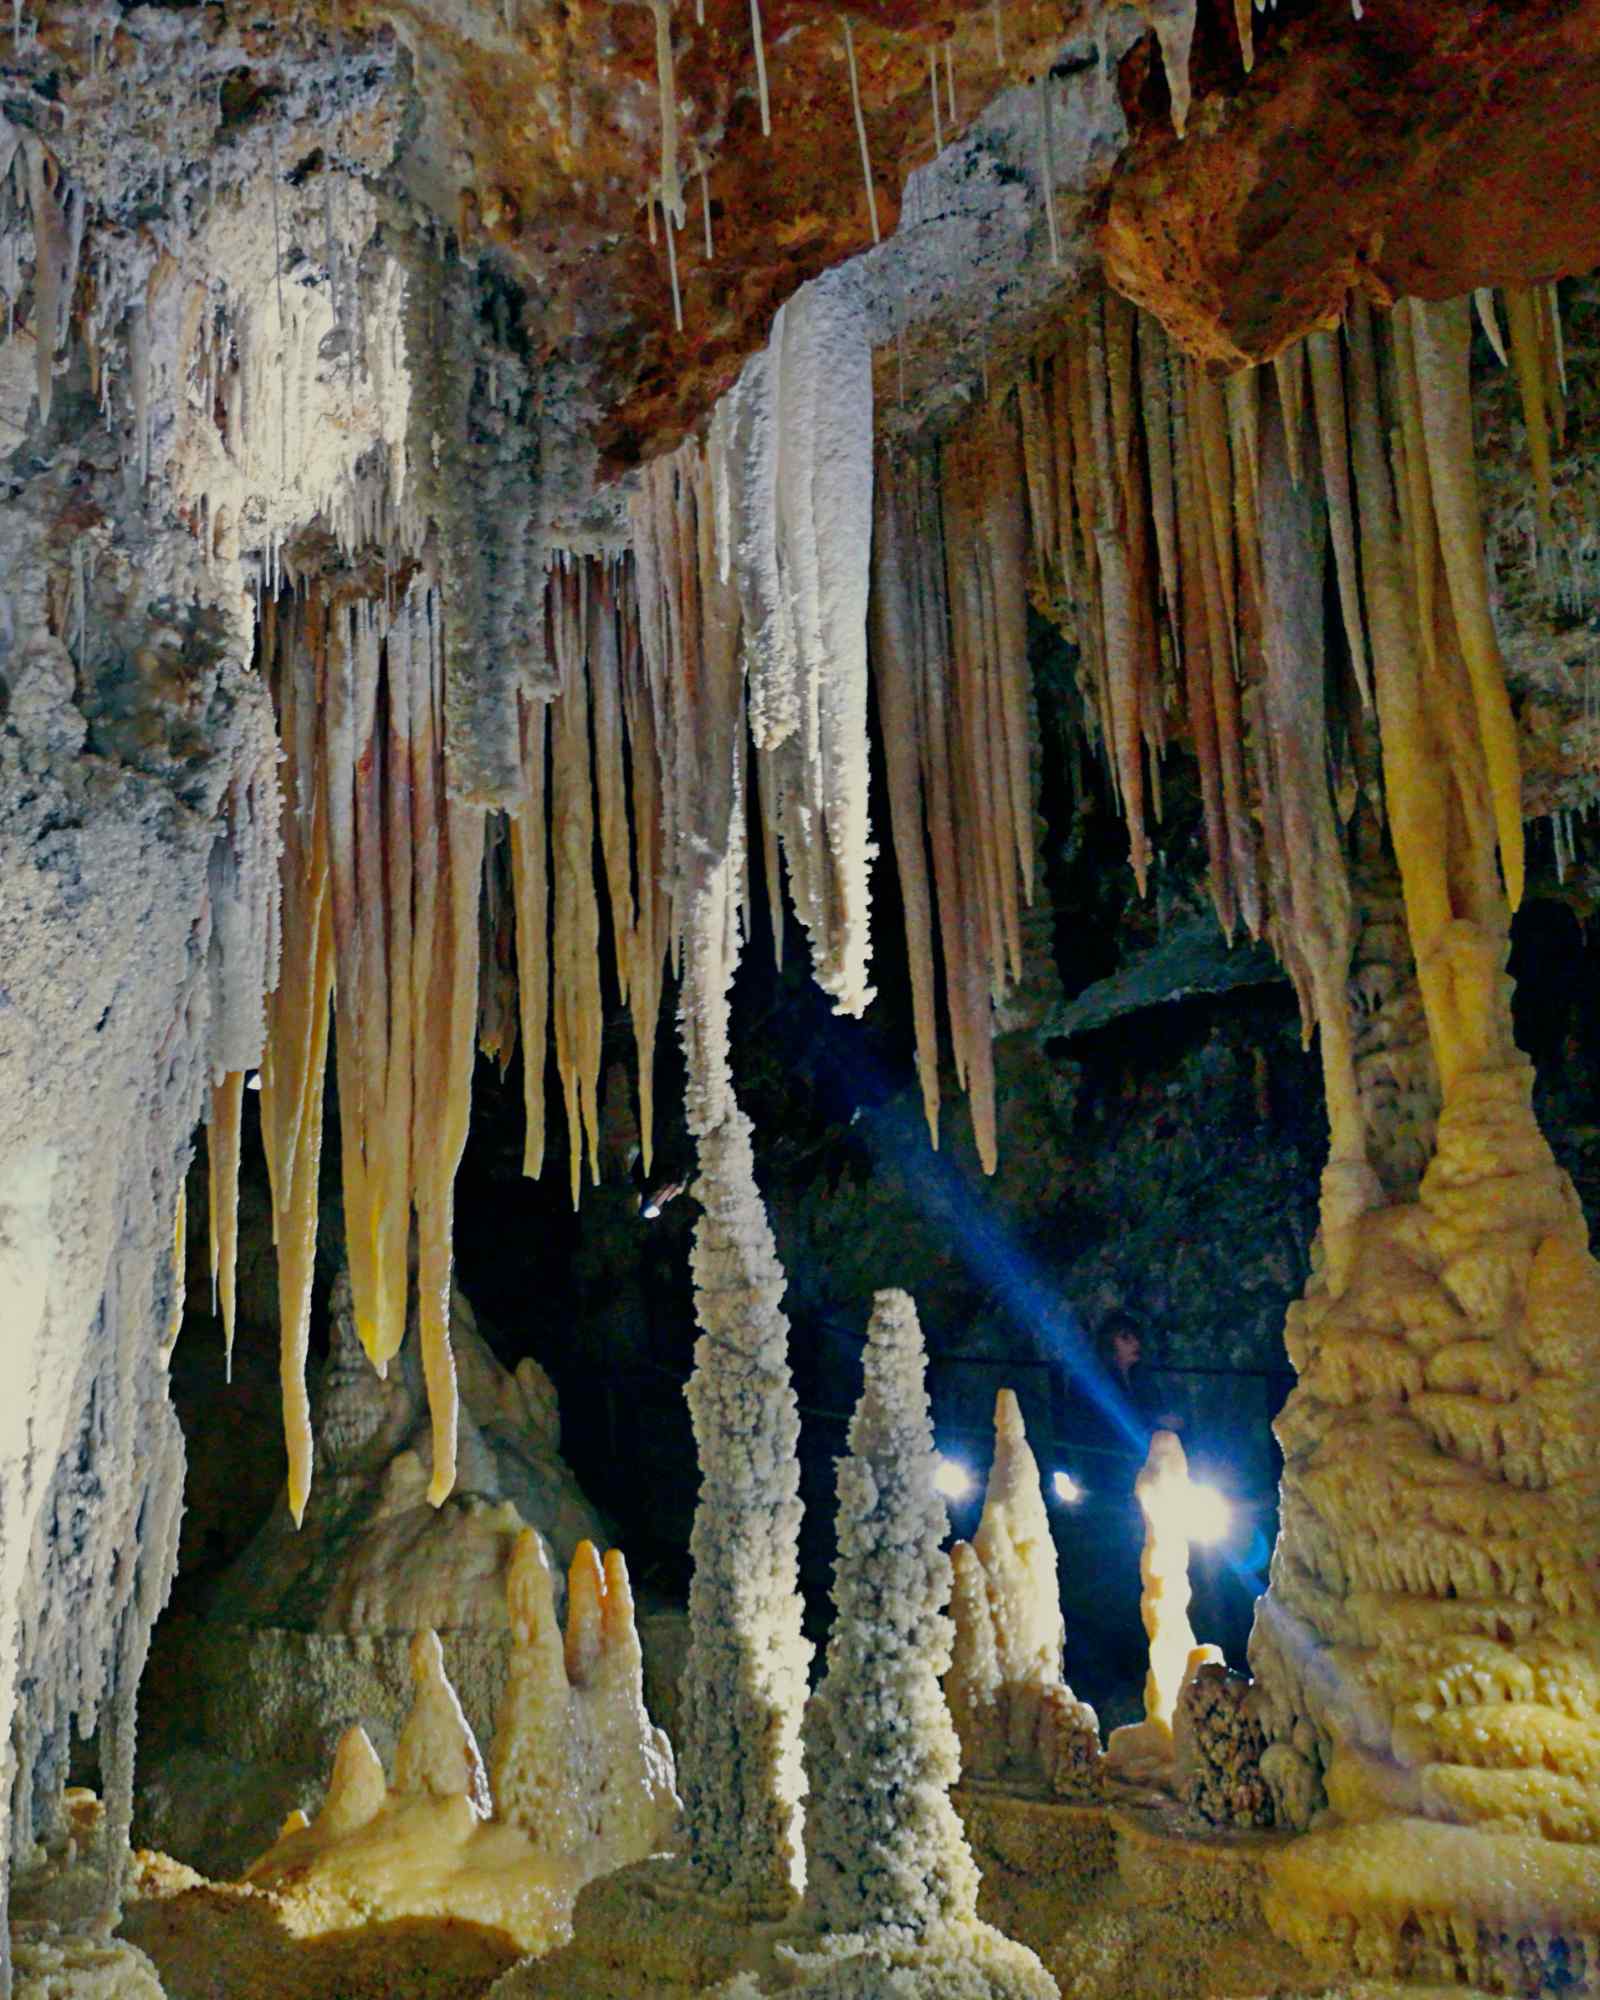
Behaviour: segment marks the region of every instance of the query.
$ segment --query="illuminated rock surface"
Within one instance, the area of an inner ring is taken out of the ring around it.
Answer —
[[[374,4],[108,8],[20,3],[0,34],[0,1602],[0,1855],[23,1904],[42,1846],[73,1935],[20,1932],[0,1987],[139,1990],[141,1964],[103,1944],[126,1898],[138,1687],[177,1566],[185,1449],[169,1391],[206,1123],[207,1244],[224,1345],[241,1339],[239,1189],[265,1159],[275,1251],[287,1513],[257,1549],[262,1677],[236,1677],[234,1711],[281,1748],[316,1673],[396,1699],[418,1623],[419,1721],[396,1745],[397,1804],[354,1737],[314,1847],[347,1914],[360,1899],[332,1855],[428,1855],[412,1905],[320,1958],[277,1954],[286,1903],[138,1863],[132,1928],[188,1991],[384,1990],[483,1986],[533,1919],[448,1928],[529,1830],[488,1821],[465,1722],[494,1676],[447,1635],[482,1629],[522,1525],[580,1527],[493,1433],[539,1401],[451,1333],[477,1049],[523,1064],[522,1162],[543,1167],[548,1054],[565,1108],[569,1199],[599,1172],[599,1080],[626,1007],[648,1177],[660,1009],[679,1012],[699,1202],[694,1418],[702,1476],[683,1716],[684,1860],[638,1863],[583,1896],[571,1991],[691,1990],[779,1973],[756,1934],[795,1913],[804,1877],[799,1422],[766,1173],[795,1133],[755,1129],[730,987],[761,898],[792,901],[826,1000],[853,1018],[899,975],[868,917],[900,897],[923,1118],[965,1093],[977,1161],[996,1171],[1009,1118],[995,1046],[1015,1020],[1029,896],[1071,857],[1036,821],[1119,812],[1132,879],[1159,911],[1200,900],[1281,962],[1322,1069],[1329,1138],[1316,1266],[1291,1319],[1281,1538],[1254,1645],[1266,1784],[1294,1841],[1270,1848],[1266,1916],[1329,1976],[1411,1974],[1535,1992],[1597,1983],[1596,1277],[1578,1198],[1541,1134],[1509,1021],[1508,922],[1528,892],[1592,907],[1578,811],[1595,799],[1595,291],[1600,9],[1590,0],[1092,6],[760,8]],[[1086,1717],[1066,1712],[1032,1495],[1017,1493],[1007,1532],[959,1559],[973,1764],[1059,1781],[1092,1768]],[[527,1795],[582,1814],[560,1743],[618,1716],[616,1859],[655,1845],[666,1804],[621,1577],[587,1562],[568,1617],[566,1730],[540,1737]],[[318,1443],[307,1372],[327,1322],[318,1222],[339,1206],[355,1340],[390,1375],[370,1431],[379,1504],[342,1549],[338,1452],[375,1414],[348,1406]],[[1162,1898],[1197,1850],[1135,1828],[1117,1836],[1155,1916],[1102,1911],[1106,1979],[1193,1981],[1219,1861],[1158,1949]],[[1173,1563],[1149,1563],[1149,1751],[1162,1749],[1183,1674]],[[524,1569],[514,1701],[556,1694],[552,1592]],[[822,1991],[917,1979],[917,1946],[880,1943],[809,1968]],[[812,1844],[842,1875],[894,1814],[850,1820],[822,1771]],[[77,1756],[97,1772],[106,1822],[80,1856],[63,1790]],[[963,1194],[941,1255],[983,1256],[982,1211]],[[830,1056],[797,1033],[782,1057],[824,1097]],[[954,1991],[981,1990],[986,1938],[952,1952]],[[196,1659],[176,1641],[161,1670],[204,1708]],[[801,1921],[848,1922],[824,1873]],[[1086,940],[1084,895],[1059,924],[1063,965]]]

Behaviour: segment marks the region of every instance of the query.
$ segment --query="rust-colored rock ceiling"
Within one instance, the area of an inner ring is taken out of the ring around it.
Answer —
[[[1195,101],[1185,139],[1175,138],[1152,38],[1139,42],[1119,78],[1133,138],[1111,181],[1101,239],[1109,281],[1151,311],[1198,357],[1229,367],[1267,359],[1314,326],[1335,322],[1352,287],[1385,304],[1405,294],[1440,300],[1489,284],[1528,284],[1589,271],[1600,251],[1600,6],[1593,0],[1374,0],[1354,22],[1347,0],[1289,1],[1256,21],[1254,72],[1244,75],[1231,9],[1202,4],[1191,69]]]

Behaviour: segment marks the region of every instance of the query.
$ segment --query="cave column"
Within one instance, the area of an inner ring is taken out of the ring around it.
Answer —
[[[1401,307],[1394,328],[1400,417],[1394,485],[1378,431],[1370,324],[1359,308],[1350,325],[1357,412],[1353,437],[1388,815],[1440,1102],[1436,1141],[1418,1182],[1353,1215],[1327,1200],[1311,1285],[1290,1313],[1286,1340],[1300,1379],[1277,1426],[1285,1454],[1281,1535],[1251,1645],[1273,1739],[1264,1763],[1283,1820],[1319,1828],[1275,1860],[1267,1910],[1275,1929],[1318,1961],[1376,1973],[1484,1982],[1562,1978],[1600,1949],[1600,1667],[1600,1543],[1593,1504],[1600,1473],[1600,1283],[1577,1198],[1532,1117],[1532,1071],[1511,1040],[1508,928],[1522,867],[1509,712],[1487,611],[1467,408],[1467,305]]]

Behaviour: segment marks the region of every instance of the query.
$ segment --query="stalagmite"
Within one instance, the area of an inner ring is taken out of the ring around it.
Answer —
[[[1198,1648],[1189,1620],[1189,1512],[1187,1459],[1175,1433],[1157,1430],[1135,1484],[1135,1494],[1145,1521],[1145,1539],[1140,1564],[1142,1617],[1150,1648],[1144,1695],[1146,1720],[1113,1731],[1107,1747],[1108,1764],[1117,1775],[1146,1780],[1170,1770],[1173,1756],[1172,1723],[1182,1685],[1195,1665],[1220,1657],[1213,1648]]]
[[[318,1936],[380,1922],[416,1927],[427,1918],[481,1929],[521,1952],[545,1953],[570,1938],[572,1905],[584,1883],[656,1851],[672,1838],[676,1812],[670,1747],[645,1712],[638,1636],[621,1552],[609,1551],[604,1566],[587,1542],[578,1551],[564,1653],[547,1559],[536,1531],[526,1528],[517,1540],[505,1584],[513,1640],[489,1780],[432,1631],[419,1632],[411,1644],[414,1697],[396,1748],[392,1786],[363,1728],[351,1727],[340,1739],[323,1808],[309,1824],[297,1813],[245,1880],[274,1898],[274,1919],[292,1935]]]
[[[944,1688],[961,1747],[962,1776],[1085,1798],[1096,1794],[1100,1772],[1099,1729],[1093,1711],[1077,1701],[1063,1675],[1064,1632],[1054,1543],[1034,1460],[1014,1393],[1002,1389],[995,1404],[995,1450],[980,1521],[972,1543],[958,1542],[952,1547],[954,1646]]]
[[[439,1800],[463,1795],[481,1816],[487,1817],[491,1807],[482,1757],[457,1697],[444,1672],[442,1647],[436,1633],[424,1630],[410,1641],[410,1663],[414,1686],[412,1705],[395,1749],[394,1780],[396,1791],[423,1793]]]
[[[914,1307],[906,1293],[877,1293],[863,1361],[865,1381],[838,1469],[839,1514],[833,1621],[825,1672],[807,1707],[805,1735],[811,1794],[806,1826],[807,1890],[791,1934],[778,1945],[772,1989],[835,1996],[883,1991],[909,1996],[970,1991],[1002,2000],[1046,2000],[1056,1987],[1032,1953],[977,1919],[978,1872],[947,1792],[959,1769],[958,1747],[937,1681],[950,1656],[949,1564],[940,1547],[946,1513],[933,1481],[935,1459],[924,1378],[925,1354]]]

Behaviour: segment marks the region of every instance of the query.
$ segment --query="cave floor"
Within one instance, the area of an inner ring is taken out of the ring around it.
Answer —
[[[1258,1909],[1262,1862],[1278,1836],[1194,1833],[1169,1807],[1074,1805],[966,1785],[954,1794],[984,1878],[980,1914],[1038,1951],[1065,2000],[1487,2000],[1462,1987],[1443,1989],[1337,1978],[1316,1972],[1268,1931]],[[212,1881],[168,1856],[142,1851],[132,1861],[119,1936],[149,1959],[169,2000],[482,2000],[518,1957],[504,1934],[457,1918],[391,1921],[310,1936],[296,1931],[288,1904],[268,1890]],[[98,1804],[82,1794],[73,1843],[19,1881],[13,1899],[14,1933],[20,1940],[80,1931],[103,1897]],[[688,2000],[677,1986],[660,2000]]]

